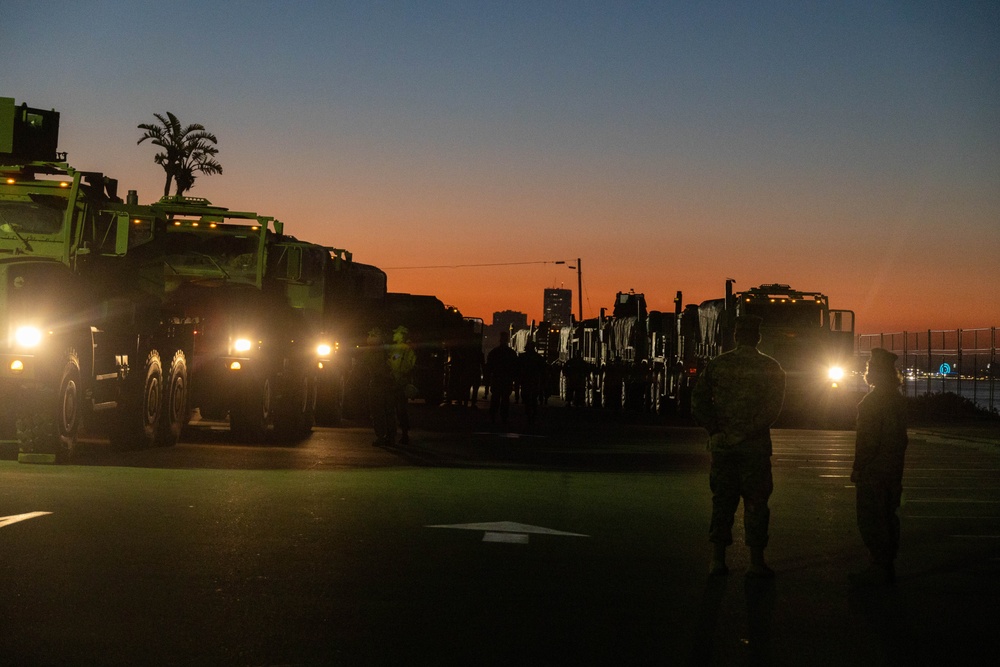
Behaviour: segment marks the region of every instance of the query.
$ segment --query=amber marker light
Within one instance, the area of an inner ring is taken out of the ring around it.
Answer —
[[[232,361],[229,366],[230,371],[231,370],[241,370],[242,367],[240,362],[238,361]]]
[[[23,372],[24,368],[24,365],[22,361],[18,359],[14,359],[10,364],[9,368],[12,372],[17,373]]]

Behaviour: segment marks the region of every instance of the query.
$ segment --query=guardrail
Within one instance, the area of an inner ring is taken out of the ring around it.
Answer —
[[[899,356],[905,380],[904,385],[907,394],[915,396],[925,393],[951,392],[970,400],[978,406],[992,411],[1000,409],[1000,361],[997,351],[997,327],[990,328],[943,330],[870,334],[860,334],[857,338],[857,351],[862,359],[868,359],[872,348],[881,347]]]

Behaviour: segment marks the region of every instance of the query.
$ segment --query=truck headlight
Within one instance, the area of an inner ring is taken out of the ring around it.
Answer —
[[[832,381],[837,382],[841,381],[844,377],[845,373],[842,367],[836,366],[831,366],[828,370],[828,379]]]
[[[333,349],[331,345],[326,343],[321,343],[316,347],[316,352],[319,357],[327,357],[331,354]]]
[[[252,342],[250,339],[242,338],[237,338],[233,343],[233,347],[234,351],[239,352],[248,352],[252,347]]]
[[[16,329],[14,338],[17,345],[23,348],[34,348],[39,346],[43,337],[43,333],[41,329],[31,326],[22,326]]]

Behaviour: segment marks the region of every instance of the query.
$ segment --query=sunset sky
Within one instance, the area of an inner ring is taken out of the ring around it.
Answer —
[[[162,195],[164,175],[136,126],[168,111],[217,133],[224,174],[200,177],[190,194],[227,207],[274,215],[298,238],[351,250],[357,260],[386,269],[391,291],[432,294],[489,324],[495,311],[511,309],[540,320],[544,287],[576,289],[576,271],[552,261],[582,259],[584,315],[611,308],[616,291],[644,291],[651,308],[670,310],[677,290],[688,304],[722,296],[726,277],[736,279],[736,290],[771,282],[827,293],[833,307],[855,310],[859,333],[1000,326],[1000,3],[967,1],[727,2],[475,2],[313,2],[121,1],[56,2],[0,2],[0,96],[61,112],[61,148],[76,168],[103,171],[148,202]]]

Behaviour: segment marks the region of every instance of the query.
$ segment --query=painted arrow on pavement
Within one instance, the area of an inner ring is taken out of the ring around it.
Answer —
[[[484,531],[483,542],[501,542],[521,544],[528,544],[529,534],[541,534],[559,536],[590,537],[587,535],[562,531],[553,529],[507,521],[499,522],[472,523],[445,525],[428,525],[427,528],[444,528],[466,530]]]
[[[52,512],[41,511],[32,512],[23,514],[4,517],[0,517],[0,528],[22,521],[50,514]]]

